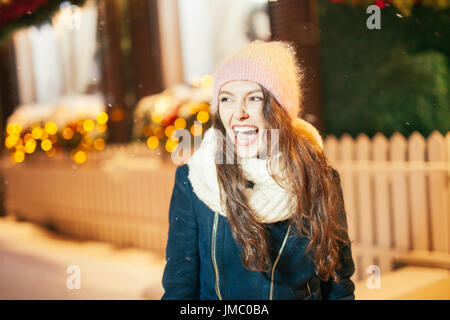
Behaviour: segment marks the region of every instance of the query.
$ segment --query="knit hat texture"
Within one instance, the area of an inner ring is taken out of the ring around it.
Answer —
[[[213,92],[211,104],[211,110],[213,113],[217,112],[218,104],[218,97],[221,87],[229,81],[238,80],[246,80],[256,82],[271,92],[277,101],[287,112],[292,119],[295,119],[300,111],[300,105],[302,96],[300,88],[301,82],[303,75],[299,66],[294,47],[289,42],[283,41],[270,41],[254,40],[234,53],[226,57],[217,67],[213,79]]]

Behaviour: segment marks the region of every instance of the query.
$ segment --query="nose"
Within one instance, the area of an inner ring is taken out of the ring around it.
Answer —
[[[248,118],[249,116],[245,109],[245,104],[246,103],[242,102],[236,107],[234,114],[233,115],[234,119],[239,120],[244,120]]]

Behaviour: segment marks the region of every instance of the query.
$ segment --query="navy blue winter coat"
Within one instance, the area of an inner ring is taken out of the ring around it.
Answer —
[[[241,262],[240,248],[234,239],[227,218],[214,212],[196,196],[188,178],[189,167],[185,164],[177,168],[174,187],[169,209],[169,231],[166,249],[166,263],[162,282],[165,292],[162,299],[325,299],[354,299],[354,284],[351,279],[355,269],[350,244],[342,247],[339,255],[343,267],[336,271],[342,279],[340,282],[320,280],[315,274],[313,261],[305,255],[306,238],[296,235],[293,228],[288,230],[288,220],[268,224],[270,240],[274,252],[272,257],[273,265],[271,272],[257,272],[246,269]],[[341,215],[347,225],[344,209]],[[338,180],[339,175],[334,171]],[[342,190],[340,190],[342,202]]]

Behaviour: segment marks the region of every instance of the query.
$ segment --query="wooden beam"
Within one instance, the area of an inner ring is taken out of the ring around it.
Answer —
[[[285,0],[281,1],[269,1],[269,12],[272,36],[272,40],[284,40],[294,42],[299,60],[305,70],[304,91],[304,99],[301,108],[302,110],[300,116],[317,127],[320,131],[324,131],[324,124],[321,93],[319,37],[318,26],[317,3],[315,0]]]

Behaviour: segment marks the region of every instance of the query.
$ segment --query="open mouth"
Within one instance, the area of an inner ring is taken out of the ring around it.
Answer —
[[[258,127],[254,126],[240,126],[236,125],[232,127],[234,134],[234,142],[239,146],[248,146],[256,141],[258,137],[259,129]]]

